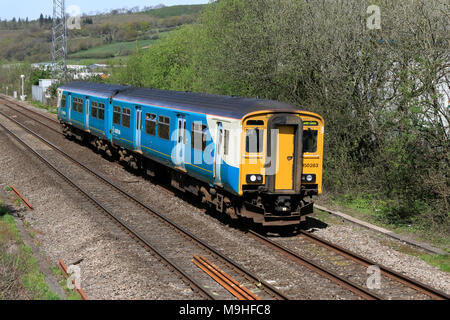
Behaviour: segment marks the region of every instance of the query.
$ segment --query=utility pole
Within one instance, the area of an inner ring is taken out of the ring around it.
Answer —
[[[25,101],[26,97],[24,94],[24,81],[25,75],[21,75],[21,82],[22,94],[20,98],[21,98],[21,101]]]
[[[53,0],[53,15],[52,38],[52,77],[55,79],[60,79],[65,77],[67,69],[66,63],[67,53],[67,28],[66,23],[65,4],[65,0]]]

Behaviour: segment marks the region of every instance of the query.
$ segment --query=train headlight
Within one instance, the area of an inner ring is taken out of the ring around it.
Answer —
[[[263,176],[258,174],[254,174],[250,175],[247,175],[246,177],[247,183],[257,184],[259,183],[260,185],[263,181]]]
[[[302,181],[309,183],[312,183],[316,181],[316,175],[314,174],[306,174],[302,175]]]

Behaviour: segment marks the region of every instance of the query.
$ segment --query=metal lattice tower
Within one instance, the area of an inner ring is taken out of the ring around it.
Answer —
[[[65,77],[66,72],[67,42],[67,30],[66,23],[65,4],[65,0],[53,0],[53,16],[52,39],[52,74],[53,78],[58,79]]]

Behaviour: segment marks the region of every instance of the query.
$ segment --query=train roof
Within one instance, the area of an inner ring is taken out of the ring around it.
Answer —
[[[299,109],[294,106],[286,103],[270,100],[251,98],[244,98],[232,96],[224,96],[198,93],[163,90],[144,88],[131,87],[84,82],[76,82],[60,87],[61,89],[83,94],[83,93],[104,96],[108,95],[116,100],[138,104],[162,106],[183,111],[201,113],[211,115],[221,116],[238,119],[242,119],[247,115],[254,112],[266,110],[284,112],[291,112]]]
[[[127,86],[116,85],[112,85],[100,83],[82,82],[73,82],[68,84],[60,86],[59,89],[85,95],[95,96],[99,96],[105,98],[109,98],[113,96],[119,92],[125,90]]]

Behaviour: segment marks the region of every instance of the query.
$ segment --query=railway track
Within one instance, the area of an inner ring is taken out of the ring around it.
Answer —
[[[320,238],[301,229],[300,234],[301,237],[318,245],[332,251],[365,267],[373,266],[377,265],[380,269],[382,275],[402,284],[423,294],[435,300],[449,300],[450,296],[440,291],[420,282],[401,274],[387,267],[379,265],[369,259],[348,250],[342,247]]]
[[[380,267],[381,275],[387,277],[432,299],[437,300],[449,300],[450,298],[447,294],[413,279],[399,273],[389,268],[380,265],[368,259],[302,230],[301,229],[300,234],[302,238],[355,262],[363,267],[375,266]],[[386,298],[382,295],[378,294],[346,279],[346,277],[340,275],[336,272],[317,263],[313,259],[296,252],[293,250],[254,231],[250,230],[246,231],[249,235],[265,245],[271,247],[278,252],[301,265],[303,265],[327,278],[331,281],[335,282],[366,299],[375,300],[381,300]]]
[[[319,265],[312,260],[298,254],[289,249],[254,232],[249,232],[248,234],[266,246],[273,249],[287,257],[291,260],[302,265],[347,289],[352,292],[365,299],[383,299],[383,297],[371,291],[348,280],[344,277],[337,274],[331,270]],[[424,294],[433,299],[449,299],[448,295],[407,277],[399,274],[388,268],[380,266],[381,271],[383,275],[419,292]],[[315,236],[302,231],[300,236],[305,239],[343,256],[361,265],[366,266],[377,265],[371,261],[342,248],[334,245],[326,241]],[[41,121],[27,115],[14,108],[9,103],[5,105],[12,110],[20,113],[26,117],[43,125],[49,129],[55,132],[61,133],[61,131],[56,129],[52,126],[46,124]],[[17,104],[21,109],[35,113],[40,117],[53,123],[58,123],[57,121]],[[140,202],[139,200],[130,195],[126,196],[136,202]],[[100,179],[105,179],[106,183],[110,183],[107,179],[100,176]],[[85,170],[90,170],[80,163]],[[175,229],[182,228],[176,225]],[[146,204],[139,204],[146,207]],[[152,210],[150,207],[146,210]],[[252,279],[257,279],[257,276]]]
[[[222,254],[202,240],[164,216],[157,210],[148,206],[109,180],[72,157],[50,142],[4,113],[0,111],[1,115],[44,143],[75,165],[83,170],[102,183],[102,188],[95,187],[92,180],[87,181],[86,176],[80,177],[69,176],[56,167],[54,163],[37,152],[17,135],[1,124],[0,127],[17,140],[49,167],[106,214],[145,247],[161,258],[171,271],[175,272],[188,282],[191,287],[207,299],[222,298],[230,298],[223,294],[218,296],[205,289],[198,281],[180,266],[180,261],[186,261],[191,265],[190,258],[200,252],[209,256],[215,263],[219,263],[227,268],[242,283],[256,292],[264,299],[271,299],[288,300],[289,298],[275,288]],[[150,232],[140,231],[136,227],[143,219],[142,215],[138,218],[131,219],[129,218],[139,210],[147,216],[152,215],[155,219],[151,221],[152,229],[159,231],[153,234],[163,235],[162,239],[154,238],[153,242],[158,242],[159,246],[155,245],[147,238],[151,238]],[[183,248],[182,256],[177,251],[171,258],[160,248]],[[117,211],[128,213],[126,218],[120,216]],[[134,207],[124,206],[125,202],[134,203]],[[114,191],[114,196],[110,192],[106,192],[104,186],[108,187],[110,191]],[[83,186],[74,182],[82,180],[84,184]],[[178,235],[178,239],[173,240],[174,232]],[[191,270],[196,266],[192,264]],[[103,203],[109,203],[109,207]],[[221,289],[216,287],[217,292]],[[59,159],[57,163],[62,164]],[[111,207],[111,203],[116,204]]]
[[[26,143],[18,136],[6,127],[0,124],[0,128],[2,129],[15,139],[28,150],[75,189],[82,194],[98,208],[108,215],[108,217],[115,221],[122,229],[126,231],[139,242],[142,246],[155,254],[161,259],[163,259],[171,271],[176,271],[184,280],[188,282],[192,289],[208,299],[214,299],[214,296],[209,291],[204,289],[196,280],[189,275],[161,252],[157,249],[135,230],[104,206],[95,198],[88,193],[84,188],[73,182],[71,178],[66,175],[57,168],[49,161]]]
[[[248,231],[248,234],[255,239],[267,246],[272,248],[283,255],[287,257],[291,260],[311,270],[347,289],[351,291],[362,298],[368,300],[382,300],[383,298],[367,289],[352,282],[334,272],[319,265],[312,261],[312,260],[302,256],[285,247],[284,247],[254,231]]]

